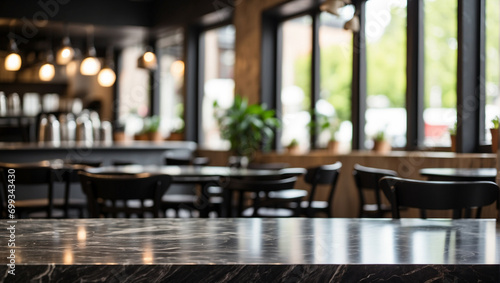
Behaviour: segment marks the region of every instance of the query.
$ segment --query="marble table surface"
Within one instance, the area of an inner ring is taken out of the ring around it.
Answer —
[[[391,276],[419,276],[417,280],[433,278],[449,279],[498,280],[500,276],[500,227],[494,219],[442,220],[403,219],[397,220],[388,219],[294,218],[272,219],[250,218],[215,219],[114,219],[18,220],[15,224],[15,263],[20,276],[7,275],[8,249],[3,249],[0,255],[0,274],[6,274],[6,278],[14,281],[32,279],[37,276],[77,280],[71,273],[85,274],[87,280],[120,274],[126,273],[127,282],[140,282],[139,278],[145,274],[162,279],[204,281],[210,276],[222,282],[238,279],[271,279],[277,277],[284,283],[292,276],[299,278],[349,279],[358,280],[364,276],[381,279]],[[12,223],[2,219],[0,223],[0,230],[5,232]],[[2,244],[6,247],[7,231]],[[150,276],[143,282],[154,282]]]

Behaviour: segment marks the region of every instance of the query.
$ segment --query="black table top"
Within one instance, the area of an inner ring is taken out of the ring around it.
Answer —
[[[216,219],[82,219],[60,220],[19,220],[15,223],[17,264],[28,265],[44,264],[85,265],[196,264],[264,264],[268,265],[293,264],[460,264],[500,265],[500,228],[494,219],[440,220],[403,219],[399,220],[383,219],[326,219],[286,218],[282,219],[236,218],[230,219],[220,218]],[[3,219],[0,223],[0,229],[4,232],[11,223]],[[4,265],[8,263],[6,257],[2,255],[0,262]]]
[[[497,174],[497,168],[425,168],[420,170],[420,175],[428,177],[433,180],[443,180],[455,181],[464,180],[491,181],[495,181]]]
[[[19,220],[13,224],[5,220],[0,221],[0,229],[9,233],[8,227],[15,224],[15,266],[8,264],[10,250],[4,249],[0,261],[0,273],[6,282],[205,282],[452,282],[500,282],[500,228],[494,219],[467,220],[373,219],[284,218],[280,219],[240,218],[231,219],[220,218],[216,219],[82,219],[60,220]]]
[[[135,174],[140,173],[165,174],[180,177],[238,177],[261,176],[269,176],[278,174],[280,170],[272,170],[252,169],[217,166],[168,166],[146,165],[128,165],[126,166],[110,166],[94,168],[89,168],[85,171],[92,173],[120,173]]]

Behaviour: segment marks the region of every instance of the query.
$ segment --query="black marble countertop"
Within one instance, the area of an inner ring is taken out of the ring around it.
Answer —
[[[465,282],[500,282],[500,227],[494,219],[451,220],[389,219],[294,218],[280,219],[240,218],[222,219],[82,219],[60,220],[18,220],[14,224],[4,220],[0,222],[0,229],[6,236],[2,238],[2,244],[0,272],[6,281],[21,282],[33,280],[69,282],[88,281],[129,282],[316,282],[340,281],[351,282],[384,280],[410,282],[422,282],[426,280]],[[15,225],[15,275],[8,274],[9,264],[7,242],[10,225]]]
[[[500,264],[500,229],[494,220],[429,220],[411,219],[391,220],[303,218],[287,219],[261,219],[257,218],[237,219],[82,219],[60,220],[16,220],[16,244],[17,264],[229,264],[233,263],[244,264],[496,264]],[[0,231],[5,231],[9,223],[1,221]],[[7,263],[3,256],[0,263]]]

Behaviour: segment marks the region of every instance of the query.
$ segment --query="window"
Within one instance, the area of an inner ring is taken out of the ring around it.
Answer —
[[[365,135],[365,148],[372,148],[373,144],[372,140],[377,132],[383,131],[390,140],[393,147],[401,148],[406,146],[406,111],[405,107],[406,87],[406,1],[371,0],[366,3],[366,23],[365,27],[367,48],[367,95]]]
[[[220,133],[214,114],[213,104],[216,100],[222,108],[227,108],[232,105],[234,98],[234,76],[233,72],[235,59],[234,52],[235,31],[233,25],[227,25],[225,26],[208,30],[203,33],[201,38],[204,42],[203,58],[204,62],[204,91],[203,100],[201,108],[202,118],[201,116],[203,134],[201,144],[203,148],[210,149],[229,149],[229,141],[221,140]]]
[[[184,82],[184,75],[183,48],[183,39],[182,32],[179,31],[158,41],[157,48],[159,54],[160,90],[160,106],[161,128],[161,132],[168,136],[172,133],[182,133],[184,128],[183,111],[184,107],[182,90]]]
[[[486,103],[485,116],[485,141],[491,141],[491,135],[489,130],[492,126],[491,120],[496,116],[500,116],[500,98],[499,94],[500,80],[499,68],[500,60],[500,50],[499,46],[500,32],[500,25],[499,21],[500,17],[500,5],[498,0],[487,0],[486,3],[486,59],[485,86]]]
[[[311,120],[310,113],[315,113],[316,122],[321,115],[342,121],[337,137],[348,140],[357,148],[372,148],[371,138],[381,130],[391,137],[392,147],[416,149],[422,146],[438,148],[451,147],[450,131],[457,122],[457,75],[471,78],[478,70],[465,66],[458,75],[458,16],[467,21],[467,13],[458,15],[458,0],[426,0],[418,1],[396,0],[390,1],[372,0],[367,1],[356,1],[356,11],[352,4],[338,9],[340,16],[321,12],[315,4],[308,7],[291,2],[265,12],[263,19],[263,90],[263,101],[276,103],[284,120],[282,129],[281,145],[286,145],[294,138],[298,139],[304,149],[323,147],[332,134],[322,130],[311,138],[307,126]],[[484,81],[486,85],[486,99],[478,104],[485,103],[485,128],[489,128],[493,117],[500,114],[500,35],[500,5],[498,0],[488,0],[477,2],[467,2],[467,9],[472,9],[475,14],[486,10],[486,41],[479,44],[486,46],[486,68]],[[363,30],[359,35],[343,29],[344,20],[351,18],[355,10],[360,17]],[[479,38],[482,33],[470,34],[483,27],[474,21],[474,29],[463,29],[464,38]],[[479,144],[462,141],[460,151],[483,151]],[[465,135],[476,130],[469,124],[456,125]],[[472,63],[481,66],[479,61],[483,54],[479,52]],[[416,105],[408,111],[406,96]],[[485,131],[482,142],[490,140],[489,131]],[[364,103],[351,109],[353,100]],[[407,89],[407,78],[411,79],[412,90]],[[475,114],[482,115],[483,109],[476,108]],[[414,14],[406,13],[409,8],[414,9]],[[411,58],[407,53],[407,47],[412,51]],[[353,86],[356,97],[351,97]],[[276,91],[280,94],[273,101]],[[275,38],[269,38],[269,34],[275,34]],[[277,62],[275,66],[265,66]],[[277,77],[270,76],[274,71]],[[487,7],[480,7],[484,2]],[[407,141],[408,135],[413,140]]]
[[[307,125],[310,121],[310,116],[309,111],[311,103],[311,65],[312,43],[312,17],[307,15],[282,22],[282,36],[283,40],[282,55],[281,78],[282,132],[281,141],[283,146],[288,146],[293,139],[298,140],[299,146],[303,149],[309,149],[310,136]]]
[[[351,5],[341,9],[341,16],[335,16],[324,11],[320,15],[319,40],[320,52],[320,98],[316,103],[315,109],[317,114],[327,117],[331,121],[330,129],[329,129],[318,134],[317,147],[325,147],[328,140],[332,138],[340,142],[341,151],[350,151],[352,136],[351,109],[352,59],[352,31],[343,28],[346,21],[352,18],[354,11]]]
[[[456,92],[457,80],[457,50],[458,46],[457,39],[457,0],[424,0],[424,7],[425,14],[424,33],[425,55],[424,106],[424,128],[425,134],[424,145],[429,147],[450,146],[451,142],[449,136],[448,129],[452,127],[456,121],[457,91]]]
[[[123,49],[121,57],[122,66],[119,75],[119,111],[118,119],[121,125],[125,125],[125,131],[127,135],[132,136],[142,130],[143,124],[142,118],[147,116],[150,111],[149,107],[150,103],[150,75],[149,70],[137,68],[137,60],[144,52],[144,48],[140,47],[131,47]]]

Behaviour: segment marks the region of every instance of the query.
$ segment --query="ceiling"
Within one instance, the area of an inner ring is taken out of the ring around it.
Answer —
[[[0,1],[0,50],[6,50],[8,46],[9,35],[15,38],[20,50],[44,50],[50,47],[56,47],[60,45],[62,38],[65,34],[70,35],[72,44],[79,48],[85,48],[89,37],[93,39],[98,50],[110,46],[117,48],[144,43],[151,39],[151,32],[154,25],[154,19],[153,15],[155,0],[89,0],[85,1],[71,0],[34,1],[24,0]]]

